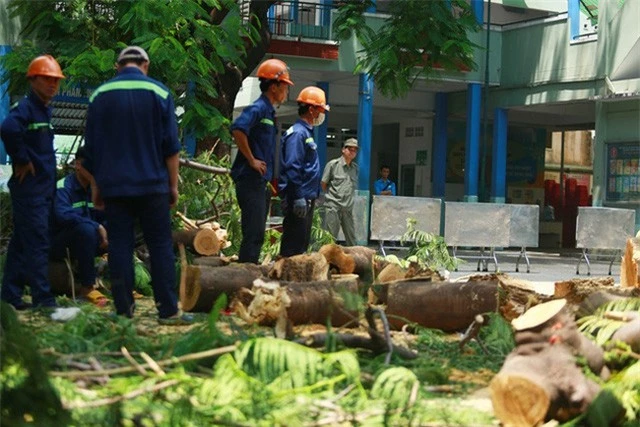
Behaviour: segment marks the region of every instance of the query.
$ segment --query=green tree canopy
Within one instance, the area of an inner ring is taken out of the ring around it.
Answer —
[[[374,4],[371,0],[344,2],[334,26],[336,35],[343,40],[355,35],[363,47],[355,72],[366,72],[372,75],[377,88],[385,95],[393,98],[404,97],[418,78],[431,78],[436,70],[457,71],[461,68],[475,68],[472,56],[474,50],[478,47],[469,40],[467,33],[480,30],[468,2],[464,0],[412,0],[390,1],[388,11],[389,16],[380,28],[375,30],[368,26],[363,13]]]
[[[189,129],[198,138],[211,138],[229,141],[228,125],[236,95],[244,79],[264,56],[268,42],[266,27],[266,12],[273,1],[254,1],[250,11],[250,19],[241,16],[238,3],[232,0],[141,0],[137,1],[95,0],[54,1],[11,0],[9,4],[11,16],[20,18],[22,43],[4,58],[10,94],[24,93],[28,85],[24,73],[30,61],[39,54],[48,53],[56,57],[67,75],[65,86],[94,87],[115,75],[114,65],[119,50],[128,45],[139,45],[148,50],[151,60],[150,75],[171,87],[177,105],[185,109],[180,121],[182,130]]]

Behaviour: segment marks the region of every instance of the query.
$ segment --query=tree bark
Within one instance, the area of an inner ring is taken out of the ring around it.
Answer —
[[[400,328],[410,321],[425,327],[439,329],[448,332],[462,330],[474,321],[476,315],[488,312],[497,311],[499,306],[501,288],[497,280],[457,282],[442,282],[436,283],[418,279],[395,282],[388,285],[386,299],[387,306],[386,311],[390,324],[396,328]]]
[[[332,326],[342,326],[350,324],[354,327],[358,326],[359,314],[357,310],[345,307],[343,296],[347,294],[357,295],[358,291],[358,280],[328,281],[321,281],[301,283],[291,282],[280,282],[280,285],[285,287],[291,303],[287,310],[287,316],[292,325],[307,324],[327,324],[329,318]]]
[[[508,356],[499,372],[492,380],[489,387],[495,415],[504,425],[517,426],[533,426],[542,424],[546,420],[555,419],[561,421],[565,421],[584,411],[599,392],[600,388],[596,383],[586,378],[582,371],[576,364],[575,358],[567,347],[560,345],[552,345],[547,343],[521,346]]]
[[[627,238],[626,248],[621,262],[620,287],[640,287],[640,238]]]
[[[237,291],[242,288],[251,288],[254,280],[265,275],[260,267],[253,264],[233,264],[228,266],[214,268],[194,265],[183,266],[184,281],[181,279],[180,290],[180,300],[183,311],[194,312],[210,312],[217,298],[224,293],[230,301]]]

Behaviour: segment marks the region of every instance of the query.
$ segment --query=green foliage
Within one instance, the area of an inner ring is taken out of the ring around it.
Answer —
[[[241,20],[237,2],[231,0],[133,1],[101,0],[78,0],[63,2],[55,0],[40,0],[35,8],[32,0],[10,0],[9,5],[11,16],[20,18],[22,25],[21,38],[24,42],[3,58],[10,93],[17,94],[26,92],[27,82],[24,76],[28,64],[37,54],[48,53],[57,58],[68,78],[64,82],[65,86],[93,87],[114,76],[114,65],[118,51],[127,45],[139,45],[147,50],[151,58],[150,75],[166,84],[171,90],[178,106],[184,107],[181,123],[182,129],[190,129],[197,138],[215,135],[226,141],[231,141],[227,127],[229,118],[224,116],[211,104],[211,100],[219,97],[215,75],[224,71],[224,63],[244,68],[245,42],[255,43],[256,30]],[[210,11],[221,8],[230,9],[229,13],[220,25],[213,25],[209,17]],[[194,84],[195,90],[184,97],[188,82]]]
[[[609,311],[617,311],[621,312],[628,311],[636,311],[640,310],[640,298],[626,298],[619,300],[611,301],[599,307],[593,315],[583,317],[577,321],[580,331],[593,336],[598,345],[603,346],[610,340],[613,335],[625,322],[618,320],[605,318],[605,313]]]
[[[144,264],[141,260],[134,256],[134,286],[136,291],[143,295],[148,296],[153,296],[153,290],[151,286],[151,276]]]
[[[70,419],[69,413],[63,408],[56,390],[52,385],[47,375],[46,365],[40,357],[36,347],[36,341],[32,334],[23,327],[18,321],[14,310],[6,302],[0,301],[0,352],[2,356],[0,360],[0,399],[2,403],[0,410],[0,418],[3,424],[10,425],[23,425],[30,422],[34,425],[66,425]]]
[[[456,265],[456,260],[449,255],[448,249],[443,237],[434,235],[426,232],[415,229],[416,219],[407,219],[407,230],[401,238],[401,244],[410,244],[407,260],[412,261],[414,260],[426,266],[432,270],[437,270],[443,268],[450,270],[454,269]]]
[[[327,230],[322,227],[322,215],[320,209],[316,209],[313,216],[310,240],[309,251],[311,252],[318,251],[323,245],[334,243],[335,241],[334,237]]]
[[[389,2],[388,12],[390,16],[378,30],[374,31],[365,24],[362,14],[372,2],[367,1],[347,2],[339,9],[340,13],[334,24],[335,33],[340,39],[345,40],[354,34],[363,47],[355,72],[367,72],[373,76],[376,86],[386,97],[404,97],[418,78],[429,78],[434,74],[434,70],[458,71],[461,67],[476,68],[472,57],[474,49],[478,47],[468,40],[467,33],[480,30],[468,2],[464,0],[438,1],[404,0]]]

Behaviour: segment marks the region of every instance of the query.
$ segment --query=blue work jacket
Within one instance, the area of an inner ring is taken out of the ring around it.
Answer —
[[[73,173],[61,179],[57,183],[57,187],[54,205],[53,225],[52,230],[54,235],[83,223],[90,224],[97,231],[100,224],[104,224],[104,213],[95,209],[92,201],[90,185],[85,189],[78,180],[75,173]]]
[[[56,160],[53,142],[54,132],[51,123],[52,109],[43,102],[35,93],[31,93],[20,101],[12,108],[0,127],[0,136],[11,159],[13,164],[33,164],[35,171],[35,175],[27,174],[24,178],[20,184],[14,174],[10,179],[8,185],[13,197],[48,196],[52,197],[55,190],[55,182]]]
[[[313,137],[313,127],[302,119],[298,119],[284,134],[281,141],[281,160],[278,187],[280,195],[290,201],[301,198],[313,200],[319,197],[321,173],[317,147]]]
[[[120,71],[116,77],[97,88],[90,98],[85,135],[87,157],[82,165],[94,176],[103,198],[122,197],[169,193],[169,177],[165,159],[179,152],[181,147],[178,137],[174,103],[169,91],[163,84],[147,76],[136,67],[126,67]]]
[[[233,123],[231,127],[231,131],[238,130],[244,133],[247,137],[251,151],[254,157],[266,163],[266,173],[262,178],[266,181],[271,181],[273,174],[276,140],[276,134],[275,111],[269,99],[263,94],[252,104],[246,107],[241,114]],[[236,181],[247,178],[259,178],[260,174],[255,170],[251,168],[247,160],[242,153],[238,152],[232,166],[231,172],[232,178]]]

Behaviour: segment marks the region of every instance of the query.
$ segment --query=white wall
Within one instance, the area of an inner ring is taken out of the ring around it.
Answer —
[[[418,151],[427,151],[426,165],[422,166],[416,165],[415,169],[415,178],[414,195],[420,197],[427,197],[431,195],[431,179],[432,157],[433,153],[432,146],[432,129],[433,125],[431,119],[409,119],[400,121],[399,138],[399,159],[397,167],[399,185],[401,185],[400,173],[402,165],[412,164],[416,164],[416,155]],[[407,128],[412,128],[415,135],[416,129],[422,128],[422,136],[407,136]]]

